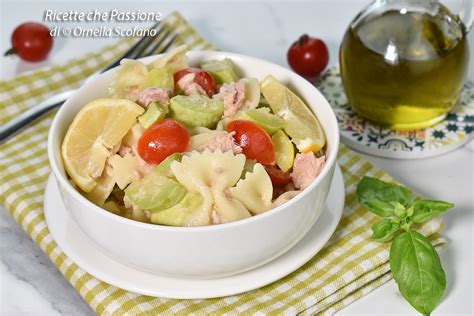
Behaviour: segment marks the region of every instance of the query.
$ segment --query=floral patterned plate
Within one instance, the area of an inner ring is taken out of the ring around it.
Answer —
[[[343,89],[338,66],[328,70],[315,85],[326,97],[336,113],[339,123],[341,138],[344,143],[354,149],[369,154],[389,158],[403,159],[424,158],[443,154],[453,150],[468,142],[474,135],[474,82],[467,81],[461,93],[460,102],[449,112],[445,120],[431,127],[410,131],[396,131],[380,127],[367,121],[356,114],[349,105]]]

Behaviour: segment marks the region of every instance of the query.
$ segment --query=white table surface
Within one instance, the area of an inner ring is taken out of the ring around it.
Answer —
[[[178,9],[201,35],[221,49],[256,56],[286,66],[286,52],[289,45],[303,33],[321,37],[330,46],[330,64],[336,64],[338,45],[348,23],[367,2],[362,0],[331,0],[304,2],[276,1],[253,2],[249,1],[231,2],[159,1],[150,2],[88,1],[46,1],[0,0],[0,53],[9,47],[9,36],[16,25],[28,20],[41,21],[44,9],[89,11],[93,9],[104,10],[128,10],[157,11],[165,14]],[[473,207],[473,186],[474,146],[472,141],[465,146],[444,156],[421,160],[392,160],[363,155],[377,166],[387,171],[397,179],[425,196],[454,202],[457,207],[445,216],[445,228],[442,232],[450,244],[439,253],[447,275],[448,284],[445,297],[433,315],[472,315],[474,311],[473,304]],[[0,208],[0,314],[71,315],[94,315],[92,311],[50,261],[10,217],[4,208]],[[106,38],[85,39],[57,38],[52,53],[47,61],[35,64],[24,63],[14,58],[0,57],[0,72],[3,79],[8,79],[22,72],[65,61],[89,51],[93,51],[115,40]],[[341,311],[339,315],[417,315],[415,311],[400,297],[395,282],[391,281]],[[474,32],[469,34],[471,45],[471,66],[474,59],[472,44],[474,40]],[[473,79],[474,67],[470,66],[469,77]]]

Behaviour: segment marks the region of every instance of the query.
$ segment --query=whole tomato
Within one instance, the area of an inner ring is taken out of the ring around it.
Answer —
[[[308,79],[314,79],[324,70],[328,63],[329,59],[329,53],[326,45],[321,39],[310,37],[305,34],[292,44],[287,54],[288,63],[293,70],[300,75]]]
[[[4,56],[14,54],[15,54],[25,61],[34,62],[40,61],[46,59],[47,56],[52,48],[53,42],[49,29],[43,24],[32,22],[28,22],[20,25],[15,29],[11,37],[12,48],[7,51]]]

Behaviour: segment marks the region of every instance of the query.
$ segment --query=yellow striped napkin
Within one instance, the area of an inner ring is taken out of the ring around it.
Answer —
[[[355,195],[355,186],[363,175],[373,176],[388,181],[392,180],[387,174],[373,166],[366,160],[343,145],[340,150],[338,160],[343,173],[346,189],[346,199],[343,217],[336,231],[325,248],[300,269],[275,283],[247,293],[223,298],[203,300],[177,300],[149,297],[125,291],[100,281],[84,271],[68,258],[57,245],[50,234],[43,213],[43,193],[50,170],[46,152],[47,132],[55,113],[51,113],[36,124],[0,147],[0,201],[21,226],[47,255],[91,307],[99,314],[108,315],[134,314],[207,313],[246,313],[286,313],[331,314],[371,291],[390,279],[387,245],[372,241],[370,228],[376,220],[375,216],[359,207]],[[116,44],[104,48],[100,51],[72,60],[65,64],[22,75],[0,84],[0,125],[6,121],[49,96],[68,89],[78,87],[84,79],[124,52],[134,40],[124,39]],[[186,44],[195,49],[209,49],[214,48],[197,34],[178,13],[173,13],[163,20],[169,28],[179,35],[174,45]],[[443,239],[435,233],[441,229],[442,221],[437,221],[423,227],[435,244],[443,243]]]

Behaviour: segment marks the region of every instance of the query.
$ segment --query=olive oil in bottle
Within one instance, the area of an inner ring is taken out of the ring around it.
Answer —
[[[457,101],[467,72],[469,54],[465,28],[461,21],[440,4],[436,15],[419,11],[389,10],[378,15],[370,14],[361,19],[347,30],[340,49],[340,57],[341,75],[346,94],[351,105],[358,114],[378,124],[395,129],[413,129],[429,126],[441,121]]]

